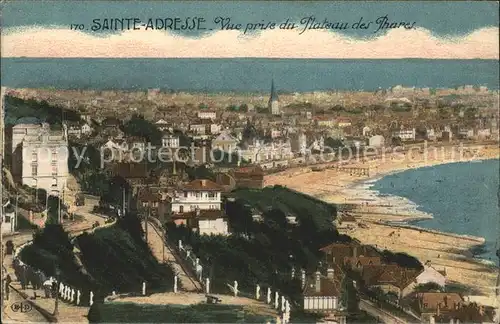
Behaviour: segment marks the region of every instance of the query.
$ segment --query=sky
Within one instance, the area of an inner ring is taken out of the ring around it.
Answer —
[[[156,58],[221,58],[244,57],[267,58],[302,58],[387,59],[410,58],[446,59],[497,59],[499,54],[498,2],[435,2],[431,1],[391,2],[267,2],[261,1],[219,2],[101,1],[56,1],[17,1],[2,3],[2,41],[1,48],[3,57],[106,58],[126,58],[133,57]],[[187,16],[205,19],[200,23],[204,30],[187,31],[144,30],[149,19],[179,18],[183,21]],[[96,19],[102,24],[108,18],[137,18],[139,30],[112,31],[92,30]],[[313,17],[315,22],[343,23],[348,29],[307,29],[313,25],[309,17]],[[377,19],[385,16],[389,23],[405,23],[408,28],[378,29]],[[217,17],[231,19],[231,23],[241,25],[240,30],[221,30],[221,24],[214,21]],[[276,23],[275,29],[258,31],[248,30],[260,23]],[[286,21],[297,24],[295,29],[281,29],[280,24]],[[365,29],[353,28],[361,19],[364,24],[372,23]],[[75,25],[78,30],[71,30],[71,24]]]

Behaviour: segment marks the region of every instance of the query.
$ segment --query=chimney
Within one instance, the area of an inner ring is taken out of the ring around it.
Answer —
[[[334,277],[334,269],[332,268],[328,268],[327,271],[327,278],[329,279],[333,279]]]
[[[206,186],[206,180],[204,179],[201,180],[201,185],[204,186]]]
[[[319,293],[321,290],[321,273],[318,271],[316,271],[315,276],[315,291]]]

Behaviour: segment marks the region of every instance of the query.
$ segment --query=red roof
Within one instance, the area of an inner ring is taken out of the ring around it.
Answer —
[[[223,187],[216,183],[210,180],[206,179],[198,179],[193,181],[181,187],[185,191],[223,191]]]

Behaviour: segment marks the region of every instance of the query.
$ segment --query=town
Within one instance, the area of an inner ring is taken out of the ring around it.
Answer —
[[[303,192],[307,176],[351,181],[373,177],[383,171],[382,155],[400,152],[408,157],[432,145],[454,154],[458,145],[465,161],[480,153],[479,158],[498,158],[499,128],[499,92],[482,86],[463,85],[448,89],[410,88],[399,85],[375,91],[330,91],[307,93],[279,92],[279,80],[269,80],[269,93],[194,93],[152,89],[143,91],[31,89],[2,89],[2,253],[4,272],[2,296],[7,300],[32,305],[40,315],[39,321],[109,322],[134,321],[135,316],[155,313],[164,318],[136,318],[143,322],[236,322],[244,316],[243,322],[414,323],[494,323],[495,306],[489,301],[498,269],[461,256],[476,272],[485,274],[477,282],[484,282],[479,291],[459,278],[458,270],[433,262],[446,258],[439,253],[425,259],[389,243],[403,230],[422,233],[420,237],[435,234],[382,222],[376,203],[347,194],[332,202],[321,199],[321,192]],[[363,233],[378,228],[388,231],[379,243],[363,241]],[[5,315],[14,321],[28,315],[7,306]],[[172,305],[189,305],[189,315],[178,313]],[[479,245],[473,238],[456,237],[458,250],[464,239]],[[406,169],[420,164],[412,159],[403,163]]]

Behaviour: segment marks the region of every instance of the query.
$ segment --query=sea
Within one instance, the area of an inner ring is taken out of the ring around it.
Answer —
[[[409,170],[385,176],[372,184],[370,189],[376,191],[380,195],[389,195],[403,197],[414,203],[419,211],[432,215],[432,219],[414,221],[412,225],[451,233],[481,237],[485,238],[485,243],[477,252],[476,257],[494,262],[498,261],[494,252],[500,248],[500,215],[499,204],[500,198],[499,183],[500,159],[491,159],[489,160],[478,160],[474,162],[461,162]]]
[[[23,88],[48,87],[71,89],[115,89],[132,90],[156,88],[178,91],[222,92],[232,91],[243,92],[269,92],[272,79],[278,92],[298,92],[344,90],[363,90],[372,91],[382,88],[386,89],[398,85],[412,87],[449,88],[465,85],[483,85],[493,89],[499,89],[499,60],[440,60],[418,59],[287,59],[249,58],[217,59],[198,58],[188,59],[108,58],[1,58],[1,72],[2,86]]]

